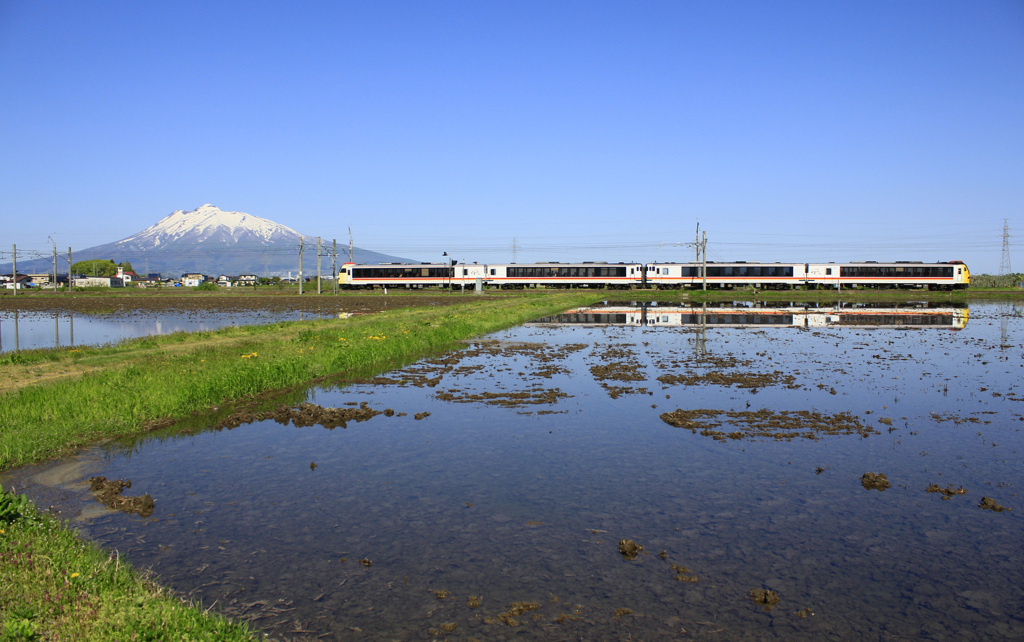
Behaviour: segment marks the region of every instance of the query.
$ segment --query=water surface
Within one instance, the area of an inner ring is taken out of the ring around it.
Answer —
[[[316,389],[289,402],[353,409],[361,405],[388,413],[333,429],[263,420],[233,428],[89,449],[77,459],[9,473],[2,482],[58,507],[85,535],[154,570],[165,584],[287,639],[427,639],[438,637],[493,639],[657,639],[675,636],[723,639],[1006,639],[1024,636],[1024,506],[1019,497],[1024,468],[1021,317],[1009,305],[976,305],[956,323],[887,323],[703,322],[639,306],[591,310],[498,333],[453,354],[344,389]],[[129,494],[151,493],[157,509],[149,518],[109,511],[92,500],[85,481],[95,475],[133,480]],[[860,484],[864,472],[885,473],[891,485],[880,492]],[[767,588],[781,599],[770,611],[751,600],[751,592]],[[663,414],[705,411],[683,427],[669,424]],[[644,550],[632,561],[620,553],[620,540],[632,540]],[[983,495],[1014,510],[999,512],[978,508]],[[967,490],[945,500],[928,485]],[[841,435],[833,429],[853,422],[859,429]],[[744,435],[756,421],[765,437]]]

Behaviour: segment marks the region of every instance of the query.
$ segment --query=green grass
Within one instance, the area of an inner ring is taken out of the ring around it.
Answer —
[[[106,642],[112,640],[247,640],[256,638],[246,625],[233,623],[214,613],[209,613],[174,596],[117,557],[79,539],[55,519],[39,512],[21,497],[3,491],[0,501],[0,639],[17,640],[53,639]]]
[[[0,375],[14,378],[13,385],[37,378],[44,380],[67,369],[73,375],[8,391],[0,398],[0,470],[46,459],[103,438],[134,435],[145,431],[151,422],[168,418],[183,418],[224,402],[303,384],[315,379],[353,372],[365,374],[384,371],[411,358],[450,348],[456,342],[595,300],[594,293],[541,293],[495,298],[468,297],[466,302],[444,307],[408,308],[351,318],[291,322],[230,328],[217,331],[143,338],[112,347],[33,351],[9,358],[9,363],[0,363]]]
[[[602,294],[538,292],[496,297],[472,297],[449,307],[407,308],[358,317],[230,328],[217,331],[144,338],[109,347],[34,351],[0,362],[0,377],[38,377],[45,382],[12,388],[0,396],[0,470],[54,457],[105,437],[142,435],[162,419],[183,419],[221,404],[272,391],[300,389],[312,380],[372,374],[456,346],[457,342],[595,301]],[[0,508],[0,639],[123,640],[245,640],[257,637],[249,629],[181,600],[118,558],[79,539],[74,531],[10,493],[1,493]]]

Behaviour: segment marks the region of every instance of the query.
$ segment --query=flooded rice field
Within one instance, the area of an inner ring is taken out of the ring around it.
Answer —
[[[60,512],[87,536],[157,574],[164,584],[283,639],[935,639],[1018,639],[1024,636],[1024,369],[1024,318],[1009,304],[890,309],[861,306],[826,310],[796,307],[691,309],[607,303],[481,338],[464,349],[345,388],[314,389],[272,406],[238,410],[191,434],[97,446],[70,460],[9,472],[2,481]]]
[[[112,344],[127,339],[185,331],[190,332],[214,330],[225,327],[333,317],[338,315],[374,312],[382,309],[413,305],[447,305],[459,299],[451,296],[423,295],[392,297],[368,295],[324,296],[264,295],[243,295],[210,296],[94,297],[24,295],[0,297],[0,353],[41,348]]]

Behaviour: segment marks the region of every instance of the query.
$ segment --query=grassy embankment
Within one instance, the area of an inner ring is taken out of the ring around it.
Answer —
[[[349,318],[229,328],[218,331],[137,339],[113,347],[42,350],[5,356],[0,362],[0,379],[19,382],[0,394],[0,470],[49,458],[103,438],[140,434],[160,418],[185,418],[219,404],[344,373],[367,375],[454,346],[456,342],[596,300],[603,294],[541,292],[504,297],[467,297],[465,302],[448,307],[410,308]],[[84,640],[130,639],[137,632],[141,639],[249,639],[248,629],[183,603],[113,557],[81,541],[51,518],[27,509],[27,516],[0,521],[0,608],[3,614],[3,635]],[[0,516],[5,502],[15,501],[9,493],[0,498]]]

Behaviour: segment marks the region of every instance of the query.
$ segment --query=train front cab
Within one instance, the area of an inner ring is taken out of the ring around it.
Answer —
[[[963,289],[969,287],[970,283],[970,275],[968,267],[961,261],[949,261],[954,267],[954,288],[959,289]]]
[[[352,268],[355,264],[351,262],[344,263],[339,269],[338,279],[339,286],[343,289],[350,289],[352,286]]]

